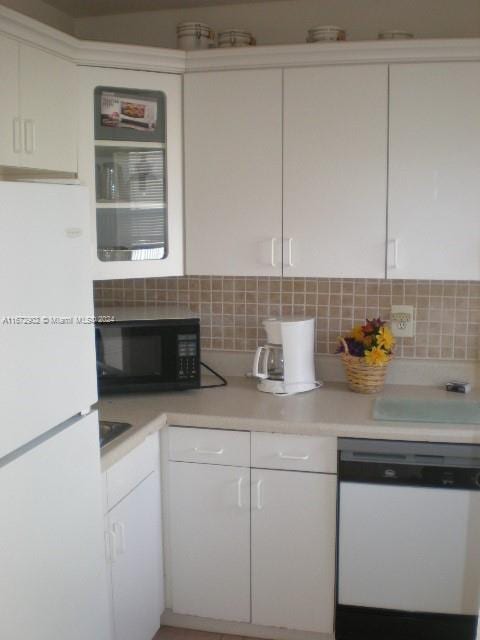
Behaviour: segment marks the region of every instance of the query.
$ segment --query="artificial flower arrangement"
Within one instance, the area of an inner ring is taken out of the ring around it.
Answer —
[[[346,369],[347,379],[352,390],[364,393],[373,393],[383,388],[386,370],[386,366],[392,357],[395,340],[390,330],[380,318],[376,318],[366,321],[365,325],[357,325],[344,337],[340,337],[340,344],[336,353],[341,353]]]

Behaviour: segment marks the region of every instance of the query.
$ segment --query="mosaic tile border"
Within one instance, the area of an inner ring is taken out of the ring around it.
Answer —
[[[461,360],[477,360],[480,341],[480,282],[450,281],[396,281],[353,279],[274,278],[197,276],[100,281],[95,282],[95,303],[103,305],[119,304],[126,305],[184,304],[201,317],[202,348],[219,350],[252,351],[266,339],[261,320],[271,316],[284,315],[307,315],[316,317],[316,354],[331,354],[335,352],[338,336],[366,318],[380,316],[388,321],[392,304],[414,305],[416,312],[416,336],[399,340],[396,349],[396,357]]]

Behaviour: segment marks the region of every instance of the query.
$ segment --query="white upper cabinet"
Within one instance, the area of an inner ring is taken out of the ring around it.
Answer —
[[[390,141],[387,270],[390,278],[455,279],[480,279],[480,62],[438,63],[392,65],[390,72]]]
[[[2,121],[0,125],[2,136],[2,147],[0,153],[0,161],[1,165],[73,173],[77,173],[77,155],[76,140],[77,118],[76,77],[77,69],[74,63],[40,49],[0,36],[0,75],[2,86],[6,87],[2,101],[4,105]]]
[[[77,67],[73,63],[30,46],[20,45],[20,99],[22,119],[24,151],[22,165],[28,167],[54,171],[77,173],[77,125],[78,115],[77,84]]]
[[[284,105],[284,275],[294,277],[353,277],[384,278],[385,271],[388,99],[388,70],[386,65],[354,65],[290,69],[285,70]]]
[[[281,275],[282,195],[282,71],[277,69],[197,73],[185,75],[185,147],[186,213],[186,271],[190,274],[261,276]]]
[[[20,133],[19,102],[18,77],[19,45],[13,40],[0,35],[0,84],[3,88],[2,95],[2,117],[0,121],[0,165],[15,166],[19,164],[19,155],[21,151]]]
[[[182,122],[181,76],[177,75],[102,68],[81,67],[80,75],[79,177],[90,186],[91,198],[94,279],[161,277],[183,274]]]

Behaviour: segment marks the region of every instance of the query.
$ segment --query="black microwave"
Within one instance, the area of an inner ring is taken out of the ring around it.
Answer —
[[[96,315],[95,331],[98,389],[100,394],[123,392],[140,392],[200,388],[200,325],[198,317],[191,316],[187,313],[160,312],[154,308],[148,309],[125,308],[103,310]]]

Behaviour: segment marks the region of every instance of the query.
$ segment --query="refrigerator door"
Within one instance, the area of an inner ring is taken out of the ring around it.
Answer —
[[[108,640],[110,627],[108,605],[101,494],[100,465],[98,438],[98,418],[96,412],[83,418],[69,421],[66,428],[31,449],[27,447],[0,461],[0,503],[3,507],[0,541],[0,563],[2,574],[0,582],[0,638],[7,640],[61,640]]]
[[[0,258],[0,386],[2,397],[2,426],[0,430],[0,458],[96,402],[97,396],[94,339],[94,328],[89,320],[93,315],[93,302],[87,189],[82,186],[0,182],[0,235],[2,242]]]

